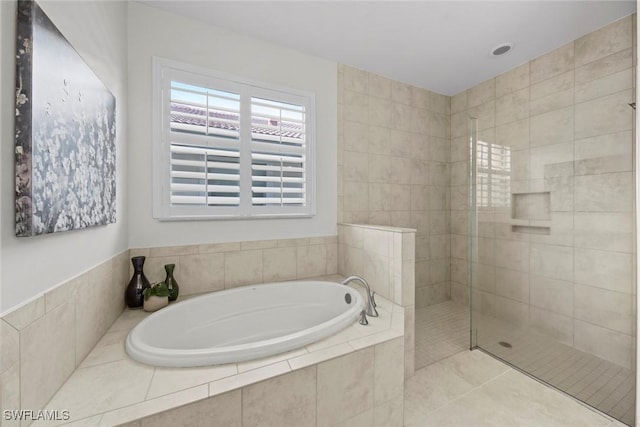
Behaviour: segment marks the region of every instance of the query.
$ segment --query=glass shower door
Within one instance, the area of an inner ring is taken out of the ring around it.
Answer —
[[[633,424],[635,413],[635,281],[633,264],[635,235],[634,224],[634,197],[633,130],[627,129],[593,137],[563,141],[550,137],[547,144],[539,145],[526,133],[522,133],[522,140],[501,138],[500,130],[469,118],[469,252],[468,263],[471,328],[471,348],[476,347],[623,422]],[[622,111],[631,120],[631,109]]]

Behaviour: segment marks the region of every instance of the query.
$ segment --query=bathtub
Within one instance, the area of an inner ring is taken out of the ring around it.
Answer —
[[[190,367],[239,362],[277,354],[298,348],[332,335],[350,325],[357,319],[364,306],[364,298],[353,288],[336,283],[323,281],[296,281],[246,286],[207,294],[174,304],[150,315],[138,324],[129,334],[126,340],[126,350],[130,357],[140,362],[156,366],[177,367]]]

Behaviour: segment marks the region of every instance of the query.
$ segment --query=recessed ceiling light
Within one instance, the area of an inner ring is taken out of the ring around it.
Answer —
[[[513,43],[503,43],[491,49],[490,54],[492,56],[500,56],[505,54],[509,52],[513,49],[514,45]]]

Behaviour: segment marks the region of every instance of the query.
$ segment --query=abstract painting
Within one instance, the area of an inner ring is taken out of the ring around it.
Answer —
[[[116,148],[115,98],[37,4],[32,0],[20,0],[18,4],[16,70],[15,172],[16,236],[32,236],[114,223],[116,218]]]

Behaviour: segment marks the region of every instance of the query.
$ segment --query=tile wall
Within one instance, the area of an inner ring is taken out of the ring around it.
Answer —
[[[157,427],[181,425],[201,425],[226,427],[235,426],[285,427],[318,426],[350,426],[361,425],[387,427],[401,427],[403,423],[404,364],[403,337],[395,339],[346,355],[198,402],[122,425],[128,427]]]
[[[384,226],[359,225],[355,224],[339,224],[338,229],[338,273],[343,276],[359,275],[366,279],[372,291],[390,300],[404,308],[405,323],[404,327],[405,377],[413,376],[415,364],[415,230]]]
[[[451,101],[451,210],[452,298],[467,302],[468,248],[468,115],[478,118],[478,140],[491,145],[495,156],[511,165],[508,170],[499,170],[498,161],[492,167],[491,199],[478,197],[479,212],[473,259],[475,283],[474,306],[484,313],[507,320],[517,326],[529,326],[538,332],[626,367],[631,367],[634,352],[635,286],[633,261],[634,217],[633,111],[627,104],[635,101],[635,15],[624,18],[453,97]],[[496,184],[506,174],[506,188]],[[512,201],[520,204],[512,210]]]
[[[37,410],[43,407],[73,372],[122,312],[124,305],[123,297],[125,287],[129,279],[129,251],[125,251],[87,272],[46,293],[35,300],[4,316],[0,321],[1,346],[0,365],[0,410],[23,409]],[[19,426],[19,421],[5,420],[3,415],[2,426]]]
[[[171,263],[176,264],[174,274],[182,295],[188,295],[227,289],[243,285],[291,280],[336,274],[338,267],[338,236],[327,236],[310,238],[239,242],[199,245],[130,249],[131,256],[146,256],[144,269],[145,274],[152,283],[163,281],[166,277],[164,265]]]
[[[176,263],[175,276],[183,295],[203,293],[249,284],[323,276],[337,273],[337,236],[311,238],[138,249],[128,250],[76,278],[55,288],[33,301],[0,319],[0,409],[41,409],[81,363],[125,308],[123,298],[125,288],[132,274],[131,256],[146,255],[145,273],[153,283],[165,279],[164,263]],[[18,422],[3,420],[2,426],[20,425]]]
[[[338,75],[338,223],[347,223],[389,225],[416,229],[416,307],[422,307],[447,300],[450,295],[449,177],[448,170],[450,137],[450,97],[388,79],[362,70],[340,65]]]

